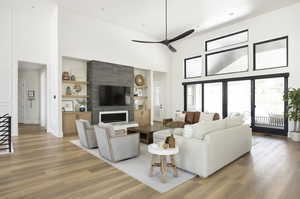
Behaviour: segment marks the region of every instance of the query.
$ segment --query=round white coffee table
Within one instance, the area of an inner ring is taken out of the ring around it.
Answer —
[[[154,167],[160,167],[161,175],[161,182],[166,183],[166,179],[168,167],[173,168],[173,173],[174,177],[177,177],[178,176],[175,159],[175,155],[178,154],[179,150],[178,146],[177,146],[174,148],[165,149],[161,148],[158,144],[150,144],[152,145],[148,145],[148,151],[152,156],[150,171],[149,175],[152,177],[153,175]],[[167,161],[167,156],[171,157],[170,158],[170,162]],[[159,162],[156,162],[156,157],[159,157]]]

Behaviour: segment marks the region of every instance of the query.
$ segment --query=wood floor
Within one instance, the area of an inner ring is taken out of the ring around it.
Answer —
[[[300,199],[300,144],[292,142],[282,138],[255,136],[255,144],[251,152],[208,178],[204,179],[197,177],[164,194],[159,193],[115,168],[78,148],[69,142],[70,138],[60,139],[48,134],[24,134],[14,139],[15,154],[11,155],[0,155],[0,199],[7,199],[74,199],[129,198],[131,199],[158,198],[214,199],[218,198],[225,199]]]

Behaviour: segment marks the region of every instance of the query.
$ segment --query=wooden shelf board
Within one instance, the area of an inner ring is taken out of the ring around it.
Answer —
[[[88,84],[88,82],[84,81],[79,81],[67,80],[63,80],[63,83],[70,84]]]
[[[133,98],[137,100],[138,99],[147,99],[147,96],[134,96]]]
[[[87,98],[90,96],[78,95],[64,95],[61,97],[66,98]]]
[[[149,87],[145,86],[135,86],[134,88],[141,89],[145,89]]]

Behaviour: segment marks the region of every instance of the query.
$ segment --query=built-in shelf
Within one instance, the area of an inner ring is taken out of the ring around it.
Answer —
[[[145,86],[135,86],[135,88],[140,89],[145,89],[149,87]]]
[[[89,83],[85,81],[81,81],[67,80],[63,80],[63,83],[70,84],[87,84]]]
[[[147,96],[134,96],[133,98],[136,100],[147,99]]]
[[[90,96],[80,95],[64,95],[61,97],[66,98],[87,98]]]

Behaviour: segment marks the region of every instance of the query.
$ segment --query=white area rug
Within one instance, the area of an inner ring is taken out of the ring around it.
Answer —
[[[113,163],[101,157],[98,152],[98,149],[86,149],[85,147],[81,146],[79,140],[74,140],[70,142],[91,154],[106,162],[122,171],[146,185],[161,193],[166,192],[187,181],[195,177],[195,175],[182,170],[178,168],[178,177],[173,177],[172,169],[168,169],[167,183],[160,183],[160,172],[159,168],[155,168],[155,174],[153,177],[149,177],[149,173],[151,157],[147,150],[147,145],[141,143],[141,153],[139,157],[123,161],[117,163]]]

